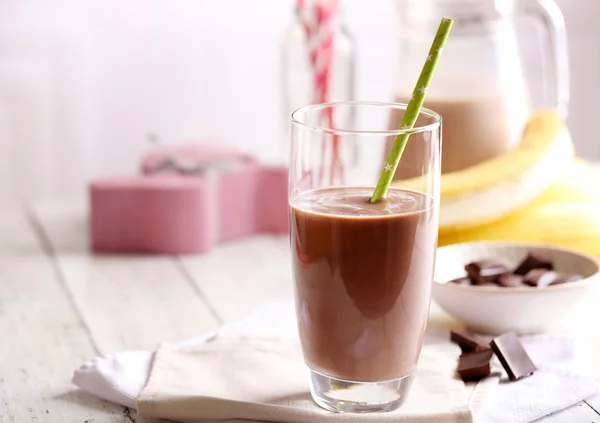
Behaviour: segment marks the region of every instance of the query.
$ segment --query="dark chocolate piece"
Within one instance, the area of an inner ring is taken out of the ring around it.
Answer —
[[[558,276],[556,272],[545,269],[531,269],[524,277],[523,282],[528,285],[533,286],[540,288],[546,287],[554,283]]]
[[[472,283],[470,278],[465,276],[466,277],[462,277],[454,279],[449,281],[449,283],[452,283],[462,285],[471,285]]]
[[[573,282],[583,279],[582,275],[574,274],[570,275],[566,274],[558,274],[554,281],[553,280],[552,285]]]
[[[500,361],[503,367],[507,373],[510,380],[514,381],[532,375],[537,369],[525,351],[515,333],[506,333],[495,338],[491,341],[490,346]]]
[[[526,257],[519,265],[514,272],[515,274],[522,275],[526,275],[530,271],[534,269],[541,269],[554,270],[553,262],[542,254],[530,252]]]
[[[450,338],[451,342],[455,343],[461,348],[462,352],[468,352],[490,350],[489,344],[475,336],[472,336],[463,332],[451,331],[450,334]]]
[[[498,278],[498,285],[502,286],[503,287],[517,287],[523,285],[523,276],[510,273],[502,275]]]
[[[491,367],[490,363],[493,355],[493,350],[485,350],[483,351],[479,351],[464,353],[460,356],[457,368],[457,372],[463,381],[476,381],[481,379],[490,375],[491,371]]]
[[[501,275],[509,272],[509,270],[503,263],[496,259],[485,259],[480,261],[472,262],[465,266],[465,268],[470,278],[479,283],[484,282],[493,282]]]

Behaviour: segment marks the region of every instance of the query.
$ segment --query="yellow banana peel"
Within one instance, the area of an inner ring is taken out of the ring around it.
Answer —
[[[562,246],[600,257],[600,169],[592,167],[579,160],[574,160],[561,180],[555,183],[529,205],[518,211],[497,221],[466,229],[440,232],[439,246],[455,243],[480,240],[499,240],[544,243]]]
[[[439,245],[482,240],[503,240],[552,244],[600,256],[600,168],[594,168],[574,157],[574,152],[568,129],[563,121],[554,110],[544,110],[533,115],[526,126],[520,146],[509,153],[463,170],[442,175],[441,190]],[[396,186],[420,189],[424,182],[422,178],[394,181]]]
[[[554,110],[543,110],[533,115],[526,126],[520,145],[514,150],[506,154],[486,161],[463,170],[442,175],[440,192],[441,202],[439,223],[441,233],[454,232],[496,221],[528,205],[554,183],[560,179],[573,159],[573,147],[568,130],[563,121]],[[419,189],[424,182],[422,178],[395,181],[394,186]]]

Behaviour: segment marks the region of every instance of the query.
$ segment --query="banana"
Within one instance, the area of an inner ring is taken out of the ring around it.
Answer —
[[[560,179],[572,161],[574,153],[569,133],[564,123],[553,109],[535,113],[527,124],[519,147],[508,153],[460,171],[442,174],[440,195],[441,201],[439,226],[441,233],[451,233],[495,221],[516,211],[530,203],[551,185]],[[397,181],[394,185],[418,189],[423,180],[415,179]]]
[[[577,250],[600,257],[600,185],[600,168],[594,168],[576,159],[567,169],[561,180],[555,183],[528,206],[495,222],[472,228],[439,233],[439,246],[455,243],[482,240],[499,240],[543,243],[557,245]]]

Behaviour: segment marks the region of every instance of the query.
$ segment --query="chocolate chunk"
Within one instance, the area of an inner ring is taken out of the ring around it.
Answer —
[[[519,265],[514,272],[515,274],[522,275],[526,275],[530,271],[534,269],[541,269],[554,270],[553,264],[551,260],[539,253],[534,253],[530,252],[526,257]]]
[[[556,272],[545,269],[531,269],[524,277],[523,282],[528,285],[533,286],[540,288],[546,287],[554,283],[558,276]]]
[[[511,381],[517,380],[532,375],[537,369],[522,346],[516,334],[512,333],[506,333],[493,339],[490,345],[492,349],[500,361],[508,376]]]
[[[457,368],[457,372],[463,381],[476,381],[481,379],[490,375],[491,371],[491,367],[490,363],[493,355],[493,350],[485,350],[483,351],[479,351],[464,353],[460,356]]]
[[[471,279],[468,277],[461,277],[449,281],[449,283],[452,283],[462,285],[471,285]]]
[[[566,274],[558,274],[554,281],[551,284],[553,285],[565,283],[574,282],[582,279],[584,278],[580,275],[574,274],[570,275]]]
[[[502,275],[498,278],[498,285],[502,286],[503,287],[516,287],[522,285],[523,285],[523,276],[510,273]]]
[[[495,259],[486,259],[474,262],[473,262],[465,266],[465,269],[470,277],[470,278],[479,283],[484,282],[493,282],[501,275],[509,272],[508,268],[501,262]]]
[[[460,346],[462,352],[470,352],[479,351],[490,350],[489,344],[475,336],[472,336],[463,332],[451,331],[450,334],[450,338],[451,342],[455,343]]]

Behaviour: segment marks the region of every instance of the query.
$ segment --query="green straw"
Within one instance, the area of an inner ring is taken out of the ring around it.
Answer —
[[[400,124],[400,130],[408,130],[412,129],[418,117],[425,98],[425,94],[428,88],[441,53],[451,30],[454,21],[448,18],[443,18],[440,24],[412,95]],[[410,133],[397,134],[374,192],[370,200],[372,204],[385,196],[392,180],[409,137]]]

